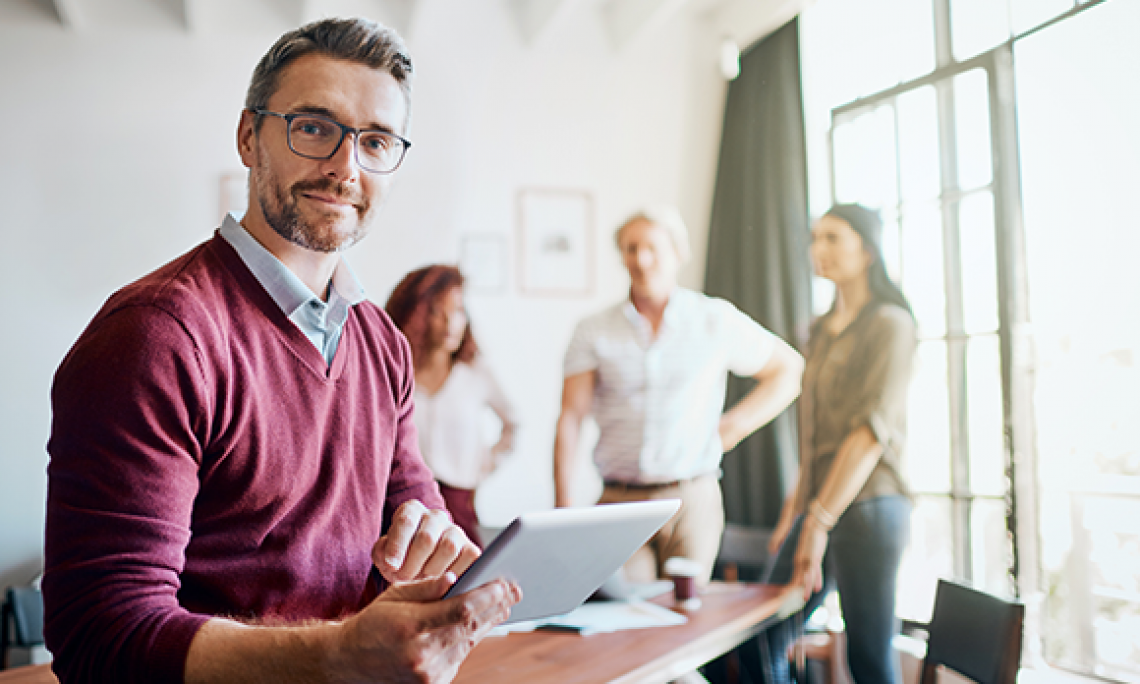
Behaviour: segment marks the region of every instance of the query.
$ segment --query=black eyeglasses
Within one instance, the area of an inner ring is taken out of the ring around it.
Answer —
[[[291,151],[304,158],[325,160],[336,154],[347,135],[352,133],[354,142],[354,153],[357,164],[363,169],[372,173],[385,174],[394,172],[400,165],[411,145],[410,141],[392,133],[376,130],[363,130],[347,126],[327,117],[306,113],[283,114],[262,109],[250,109],[259,116],[269,115],[283,119],[287,125],[287,141]]]

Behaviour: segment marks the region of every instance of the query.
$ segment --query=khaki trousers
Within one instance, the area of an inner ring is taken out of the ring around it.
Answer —
[[[699,579],[703,585],[709,581],[718,552],[725,523],[721,490],[717,476],[707,475],[659,487],[632,487],[610,484],[604,487],[599,503],[617,503],[676,498],[682,501],[679,511],[640,549],[627,562],[623,568],[627,581],[648,582],[664,576],[663,565],[668,558],[680,556],[699,562],[704,569],[704,576]]]

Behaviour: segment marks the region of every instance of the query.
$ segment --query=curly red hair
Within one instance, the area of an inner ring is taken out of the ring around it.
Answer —
[[[458,268],[454,266],[437,264],[424,267],[408,273],[394,289],[385,305],[385,310],[409,341],[415,364],[430,351],[430,319],[434,308],[442,298],[456,288],[462,288],[464,279]],[[468,322],[459,347],[452,357],[452,362],[461,361],[469,363],[473,361],[478,350]]]

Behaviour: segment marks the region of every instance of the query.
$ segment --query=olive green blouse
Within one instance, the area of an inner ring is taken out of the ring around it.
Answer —
[[[906,310],[893,304],[871,302],[838,336],[827,331],[826,322],[830,314],[823,316],[813,325],[806,358],[802,395],[799,402],[801,467],[796,494],[797,509],[803,513],[808,502],[818,494],[829,473],[835,455],[848,435],[863,425],[868,425],[882,447],[882,456],[855,500],[859,501],[885,495],[909,493],[902,476],[902,460],[905,452],[907,396],[917,343],[914,319]]]

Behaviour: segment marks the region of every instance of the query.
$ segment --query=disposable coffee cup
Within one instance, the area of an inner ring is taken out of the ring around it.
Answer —
[[[675,604],[683,610],[695,610],[701,606],[697,585],[698,579],[703,573],[703,568],[700,563],[688,558],[680,557],[674,557],[667,560],[664,567],[665,573],[673,582]]]

